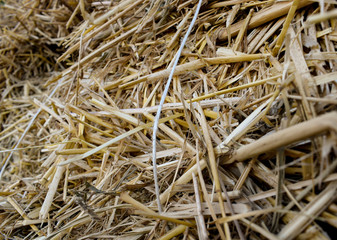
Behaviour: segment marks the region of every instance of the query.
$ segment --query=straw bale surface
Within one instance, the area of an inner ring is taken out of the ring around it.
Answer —
[[[337,226],[337,107],[337,52],[337,18],[336,1],[320,0],[266,1],[248,0],[199,1],[195,0],[122,0],[118,1],[90,0],[0,0],[0,7],[0,232],[0,239],[261,239],[333,239]]]

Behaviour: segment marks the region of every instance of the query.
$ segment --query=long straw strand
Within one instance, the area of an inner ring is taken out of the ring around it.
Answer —
[[[162,208],[159,196],[159,189],[157,172],[156,155],[156,138],[158,127],[159,120],[162,108],[164,102],[170,86],[171,81],[173,77],[174,72],[179,60],[181,54],[186,42],[189,35],[197,18],[199,11],[201,7],[202,0],[199,0],[196,11],[194,15],[190,25],[183,39],[179,49],[175,57],[175,60],[171,71],[163,93],[160,102],[156,115],[153,128],[153,139],[152,143],[153,145],[152,147],[153,151],[152,153],[153,171],[155,187],[156,199],[157,199],[158,211],[160,213],[162,212]]]

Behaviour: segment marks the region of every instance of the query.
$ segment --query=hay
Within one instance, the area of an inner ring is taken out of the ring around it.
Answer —
[[[0,85],[1,89],[0,136],[1,183],[0,198],[0,239],[260,239],[331,239],[337,227],[336,193],[337,189],[337,134],[336,53],[337,29],[335,1],[250,1],[246,0],[202,1],[200,11],[196,0],[182,1],[175,0],[73,1],[2,0],[0,4]]]

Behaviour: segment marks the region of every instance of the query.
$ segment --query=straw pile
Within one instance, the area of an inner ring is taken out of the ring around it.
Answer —
[[[1,108],[0,145],[1,174],[0,207],[0,239],[260,239],[330,239],[337,226],[336,192],[337,188],[336,158],[337,152],[337,93],[337,58],[335,43],[337,39],[336,2],[300,0],[288,1],[225,0],[221,1],[137,0],[110,1],[94,0],[25,1],[1,0],[0,5],[0,66]],[[167,82],[168,86],[167,96],[163,88]],[[154,116],[160,116],[158,127]],[[164,102],[159,114],[161,98]]]

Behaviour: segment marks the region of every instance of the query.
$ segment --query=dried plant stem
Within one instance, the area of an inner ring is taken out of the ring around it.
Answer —
[[[174,75],[178,75],[205,67],[208,65],[214,65],[231,63],[242,62],[248,61],[259,60],[267,58],[271,54],[243,54],[243,55],[224,57],[207,58],[195,60],[178,66],[175,68]],[[135,85],[145,81],[152,82],[169,76],[173,68],[169,68],[146,76],[140,77],[139,79],[129,82],[129,79],[119,87],[121,88],[128,88]]]
[[[232,216],[235,215],[234,209],[230,199],[226,188],[223,182],[224,181],[220,181],[223,192],[223,195],[225,195],[225,198],[227,202],[227,205],[229,209],[229,211]],[[243,233],[238,221],[236,220],[234,220],[234,224],[237,230],[238,234],[240,238],[240,240],[244,240],[246,239]]]
[[[60,181],[62,177],[65,170],[65,167],[63,166],[56,166],[56,170],[55,174],[51,183],[48,187],[48,192],[45,198],[42,206],[40,210],[40,218],[42,219],[46,219],[48,215],[49,210],[51,206]]]
[[[23,133],[20,138],[17,142],[15,146],[6,159],[3,163],[2,167],[1,165],[0,179],[1,181],[4,172],[5,172],[7,166],[12,156],[16,150],[20,145],[22,141],[28,132],[39,114],[41,113],[42,109],[41,107],[35,114],[31,120]]]
[[[185,232],[185,231],[187,227],[183,225],[180,225],[176,227],[171,230],[164,235],[159,238],[158,240],[169,240]]]
[[[17,142],[15,146],[6,159],[1,167],[0,176],[0,182],[4,173],[9,162],[12,156],[16,150],[20,145],[22,141],[32,126],[39,114],[41,113],[42,109],[43,108],[39,108],[32,118],[25,130]],[[53,91],[49,94],[48,99],[52,97],[55,94],[58,89],[62,84],[64,80],[64,78],[61,78],[58,83],[54,88]]]
[[[30,218],[29,218],[21,207],[14,198],[13,198],[9,196],[8,198],[7,196],[7,200],[21,216],[26,220],[30,220]],[[30,227],[40,236],[42,236],[43,235],[36,226],[37,225],[31,224],[30,223]]]
[[[144,205],[138,201],[132,198],[128,193],[124,192],[123,191],[120,195],[120,200],[121,200],[130,204],[137,209],[141,210],[144,215],[154,218],[164,220],[169,221],[186,226],[190,226],[191,227],[195,225],[191,223],[168,217],[158,214],[154,211]]]
[[[219,223],[221,223],[233,221],[251,217],[265,214],[276,211],[280,211],[282,209],[273,207],[273,208],[268,209],[256,210],[245,213],[237,214],[230,216],[225,217],[227,218],[221,218],[216,221]]]
[[[201,240],[206,240],[208,239],[208,235],[207,232],[204,218],[202,213],[201,202],[199,191],[198,180],[194,173],[192,173],[194,190],[196,199],[197,211],[198,216],[196,217],[198,230],[199,234],[198,235]]]
[[[312,180],[306,180],[312,182],[312,185],[309,185],[304,189],[299,192],[294,200],[290,202],[287,206],[284,207],[284,210],[287,211],[291,210],[298,201],[300,201],[312,191],[313,186],[315,186],[325,180],[327,180],[328,175],[335,171],[335,169],[337,166],[337,160],[330,165],[329,164],[329,168],[325,169],[318,177]],[[291,189],[290,188],[292,186],[287,186],[283,188]]]
[[[288,14],[284,23],[283,26],[282,30],[279,36],[275,46],[272,52],[272,55],[275,56],[277,55],[286,35],[288,28],[294,16],[300,1],[298,0],[293,0],[293,2],[289,10]]]
[[[337,120],[337,112],[331,112],[305,122],[303,122],[263,137],[256,141],[252,143],[242,147],[236,151],[234,153],[228,163],[236,161],[242,161],[247,159],[258,155],[278,148],[292,143],[301,140],[323,133],[325,131],[331,130],[337,132],[336,122]]]
[[[192,172],[197,173],[198,169],[198,167],[196,163],[193,167],[192,167],[186,172],[178,179],[167,188],[160,196],[160,200],[162,204],[166,202],[168,198],[170,198],[173,194],[173,192],[182,189],[181,185],[185,184],[192,180]],[[201,159],[199,165],[202,171],[207,165],[206,161],[205,159]]]
[[[254,165],[256,161],[256,158],[255,158],[251,160],[248,165],[241,174],[235,185],[233,189],[234,191],[237,190],[241,189],[243,185],[247,179],[248,175],[250,172],[252,168],[252,165]]]
[[[281,239],[271,233],[267,230],[248,220],[244,218],[240,218],[240,219],[246,226],[259,233],[265,237],[270,240],[279,240]]]
[[[336,205],[337,181],[336,165],[337,137],[337,78],[336,25],[337,7],[333,0],[197,0],[120,0],[116,1],[32,0],[0,1],[0,33],[0,238],[12,239],[31,238],[56,240],[64,238],[89,239],[219,239],[223,240],[252,238],[275,239],[315,237],[326,240],[330,230],[328,224],[337,229]],[[317,225],[316,220],[326,223]]]
[[[327,12],[313,15],[309,17],[308,16],[307,23],[308,24],[313,24],[325,21],[326,20],[333,18],[336,18],[337,16],[337,10],[334,10]]]
[[[251,0],[227,0],[229,1],[224,1],[217,3],[212,4],[210,7],[213,8],[217,8],[229,6],[242,3],[248,2]]]
[[[87,63],[95,57],[101,54],[113,46],[120,42],[124,40],[131,35],[136,32],[137,28],[137,26],[136,26],[131,29],[113,40],[105,44],[96,50],[92,52],[80,60],[80,61],[73,65],[69,68],[63,74],[63,76],[68,74],[80,66],[82,66]]]
[[[122,1],[122,2],[113,8],[105,14],[102,15],[98,18],[94,20],[93,24],[97,25],[103,22],[107,19],[114,14],[119,12],[123,9],[127,7],[128,5],[133,3],[135,1],[131,0],[125,0],[127,1]]]
[[[311,119],[311,118],[315,117],[315,111],[312,104],[307,101],[306,97],[312,95],[316,95],[317,89],[316,91],[315,85],[304,57],[302,48],[293,28],[289,26],[289,31],[290,35],[293,40],[290,46],[290,50],[289,52],[292,60],[295,64],[296,71],[295,76],[295,81],[300,93],[302,97],[302,102],[305,115],[307,119]]]
[[[231,98],[211,99],[199,102],[203,109],[204,108],[209,107],[220,106],[228,104],[234,104],[238,102],[241,98],[237,97],[233,97]],[[157,104],[156,106],[139,108],[127,109],[120,109],[121,112],[130,114],[134,114],[148,112],[148,113],[155,112],[157,111],[159,106]],[[180,110],[184,109],[183,105],[184,104],[180,102],[178,103],[167,103],[163,104],[162,109],[162,111],[167,110],[176,110],[180,109]],[[329,100],[332,101],[334,100]]]
[[[276,80],[281,77],[281,75],[277,75],[275,76],[258,81],[250,83],[227,89],[208,94],[198,97],[193,98],[191,101],[194,102],[202,100],[209,98],[215,97],[215,96],[224,94],[236,91],[243,89],[250,88],[248,87],[258,86],[267,82]],[[187,102],[189,102],[188,100]]]
[[[254,112],[249,115],[228,137],[214,149],[215,153],[219,155],[227,153],[230,150],[229,147],[232,143],[234,141],[241,137],[243,134],[249,130],[251,126],[261,119],[261,118],[265,113],[268,108],[268,104],[271,102],[272,98],[269,99],[269,100],[254,110]]]
[[[218,228],[219,234],[222,240],[226,239],[225,237],[225,233],[224,233],[222,228],[220,224],[216,221],[217,219],[217,217],[214,210],[212,206],[211,199],[207,191],[205,182],[203,178],[202,171],[204,168],[204,166],[201,166],[201,162],[199,158],[199,141],[197,137],[196,140],[196,148],[197,152],[196,159],[197,163],[196,163],[198,175],[199,176],[200,184],[202,191],[204,195],[204,198],[206,202],[209,209],[210,209],[210,213],[215,223],[217,230]],[[204,161],[204,165],[206,166],[205,160],[201,160]]]
[[[249,12],[249,13],[245,20],[244,20],[242,28],[240,30],[233,47],[233,50],[236,51],[238,50],[241,43],[243,39],[243,37],[245,33],[247,30],[248,25],[250,20],[252,16],[253,11],[252,8]]]
[[[250,23],[249,21],[248,29],[251,29],[273,20],[287,14],[292,5],[292,1],[290,2],[279,2],[266,9],[252,15],[255,15],[252,17]],[[242,20],[242,21],[231,26],[231,36],[236,36],[244,24],[244,20]],[[220,40],[226,40],[228,36],[227,37],[228,33],[226,29],[225,29],[220,32],[220,33],[218,37]],[[308,1],[300,1],[298,7],[298,9],[309,5],[313,3],[314,2]]]
[[[226,217],[226,213],[221,192],[221,187],[217,165],[214,151],[213,146],[209,132],[207,123],[206,118],[202,109],[199,104],[197,104],[197,108],[199,112],[200,115],[198,120],[199,120],[201,127],[203,131],[204,139],[206,143],[207,151],[208,155],[208,159],[210,166],[213,179],[215,186],[215,191],[220,205],[222,216],[222,217]],[[229,227],[227,223],[224,223],[224,227],[227,239],[231,239]]]
[[[112,139],[97,147],[85,153],[75,157],[67,160],[59,164],[60,166],[72,163],[73,162],[83,159],[92,155],[117,142],[140,131],[144,129],[146,129],[152,126],[153,124],[151,121],[150,123],[144,124],[133,129]],[[175,118],[182,115],[183,114],[177,114],[167,118],[163,118],[160,122],[164,122]]]
[[[277,179],[278,177],[276,191],[275,207],[282,205],[282,187],[284,183],[285,172],[283,167],[285,164],[285,159],[284,148],[282,147],[279,149],[278,149],[276,157],[277,158],[276,162],[277,164],[278,172]],[[273,215],[271,231],[274,232],[278,229],[279,226],[280,214],[281,213],[275,212]]]
[[[108,27],[120,18],[133,8],[140,4],[144,0],[139,0],[132,3],[134,4],[132,4],[119,13],[111,19],[94,30],[93,30],[89,33],[84,36],[82,45],[83,44],[85,43],[89,40],[93,38],[98,34],[107,29],[108,29]],[[66,59],[66,57],[73,53],[75,50],[79,49],[80,45],[80,41],[72,46],[64,53],[57,59],[57,62],[60,62]]]
[[[281,231],[277,236],[281,239],[288,239],[290,240],[295,238],[303,229],[305,227],[330,205],[330,203],[336,199],[337,182],[335,181],[331,183],[318,195],[302,210],[300,215],[287,224]]]
[[[172,129],[168,126],[164,124],[159,124],[158,127],[171,138],[177,143],[181,146],[183,146],[185,145],[187,152],[191,154],[189,155],[193,155],[196,153],[195,149],[191,144],[178,134]],[[154,119],[153,115],[145,113],[144,112],[144,116],[152,121],[154,120]]]

